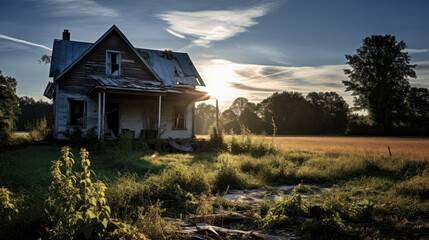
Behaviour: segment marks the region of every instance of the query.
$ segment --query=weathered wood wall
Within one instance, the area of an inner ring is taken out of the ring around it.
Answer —
[[[156,81],[154,76],[122,39],[114,30],[113,32],[102,41],[98,45],[63,76],[59,79],[60,83],[60,89],[71,92],[80,93],[85,93],[92,87],[98,83],[96,81],[89,77],[89,75],[106,75],[106,51],[109,50],[117,51],[121,52],[121,71],[120,78],[135,78],[137,77],[144,80],[152,81]]]
[[[67,139],[67,135],[73,133],[75,126],[69,126],[70,118],[70,100],[82,100],[86,102],[86,116],[84,126],[78,127],[82,132],[86,133],[92,129],[96,130],[98,122],[98,98],[92,98],[87,95],[79,93],[73,93],[67,92],[63,90],[59,90],[55,100],[56,116],[56,126],[54,130],[54,136],[59,139]]]

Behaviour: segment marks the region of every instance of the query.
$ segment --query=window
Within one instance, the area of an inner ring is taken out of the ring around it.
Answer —
[[[85,101],[81,100],[69,100],[70,106],[70,125],[79,126],[84,126],[85,110]]]
[[[185,129],[185,122],[186,106],[177,106],[175,107],[174,128],[177,129]]]
[[[120,52],[114,51],[107,51],[106,54],[106,74],[119,76],[121,71],[121,56]]]

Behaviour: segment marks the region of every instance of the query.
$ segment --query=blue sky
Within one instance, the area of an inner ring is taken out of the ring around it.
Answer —
[[[258,1],[254,0],[236,1],[171,1],[163,0],[153,1],[131,0],[0,0],[0,70],[6,75],[15,77],[18,81],[18,94],[46,100],[42,95],[49,78],[49,67],[36,62],[41,55],[50,53],[54,38],[61,38],[62,29],[70,29],[72,40],[94,42],[115,23],[134,46],[138,47],[188,52],[207,84],[209,90],[219,97],[223,108],[227,107],[236,97],[246,97],[253,101],[260,101],[276,91],[299,91],[305,94],[311,91],[335,91],[343,95],[351,106],[352,99],[349,93],[345,93],[341,80],[347,79],[342,70],[346,67],[344,54],[353,54],[366,36],[374,34],[391,34],[406,42],[413,62],[419,65],[417,70],[418,79],[411,79],[412,86],[429,87],[429,1],[398,0],[384,1],[345,0],[329,1],[284,0],[280,1]]]

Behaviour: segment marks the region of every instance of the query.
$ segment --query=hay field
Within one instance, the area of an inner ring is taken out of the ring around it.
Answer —
[[[322,151],[335,153],[348,154],[381,155],[389,156],[388,147],[389,146],[393,157],[403,157],[411,159],[429,160],[429,138],[408,138],[386,137],[336,137],[314,136],[276,136],[274,139],[275,144],[286,151],[300,150],[301,151]],[[261,142],[270,143],[273,139],[272,137],[264,136],[253,136],[253,140]],[[199,137],[208,139],[208,135],[200,135],[196,136]],[[231,136],[227,134],[226,141],[230,140]]]

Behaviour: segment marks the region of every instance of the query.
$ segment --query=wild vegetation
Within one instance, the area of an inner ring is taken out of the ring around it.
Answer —
[[[351,239],[404,238],[423,238],[429,228],[429,220],[426,215],[429,210],[429,165],[428,160],[411,156],[398,156],[362,154],[358,152],[309,151],[284,149],[270,139],[261,142],[254,136],[247,134],[224,139],[220,137],[220,143],[214,152],[189,154],[173,154],[161,151],[156,155],[143,143],[125,138],[116,143],[91,147],[89,156],[85,150],[81,150],[81,164],[72,164],[79,154],[78,147],[60,149],[54,145],[31,146],[2,153],[0,177],[3,186],[1,198],[2,206],[2,226],[1,239],[24,239],[38,236],[55,238],[59,236],[83,238],[126,239],[156,239],[187,238],[180,233],[180,222],[205,222],[231,228],[260,230],[269,233],[282,229],[309,239],[319,236],[323,239],[330,239],[334,236]],[[258,202],[232,201],[221,196],[233,189],[264,189],[267,197]],[[227,222],[213,213],[234,214],[238,212],[246,217],[239,221]],[[314,205],[320,207],[320,214],[315,217],[309,212]],[[282,191],[278,186],[297,185],[293,191]],[[67,224],[75,226],[75,232],[66,232]],[[66,211],[52,211],[66,207]],[[78,228],[83,222],[87,228]],[[274,194],[278,200],[268,197]]]

